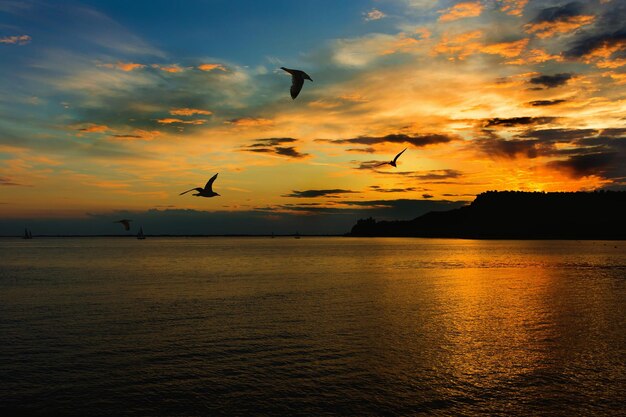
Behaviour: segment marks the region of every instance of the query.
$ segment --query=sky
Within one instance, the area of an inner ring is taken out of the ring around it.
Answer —
[[[550,0],[387,0],[347,1],[314,0],[284,1],[223,0],[201,1],[27,1],[0,0],[0,235],[18,234],[28,225],[35,234],[121,233],[117,218],[133,219],[133,230],[144,224],[147,233],[344,233],[360,218],[411,219],[428,211],[461,207],[486,190],[567,191],[626,188],[626,2],[619,0],[562,1]],[[295,101],[289,96],[290,76],[280,66],[305,70],[311,77]],[[204,185],[213,174],[220,173],[213,187],[220,197],[202,198],[180,192]],[[390,160],[406,147],[396,167],[375,165]]]

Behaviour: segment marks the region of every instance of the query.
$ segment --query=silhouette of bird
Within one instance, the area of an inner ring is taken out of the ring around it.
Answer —
[[[398,166],[397,165],[396,162],[399,157],[405,152],[407,148],[404,149],[404,150],[397,154],[393,160],[388,162],[384,162],[375,166],[376,167],[377,167],[388,164],[394,167]]]
[[[292,75],[292,84],[290,89],[290,93],[293,100],[298,96],[303,86],[305,78],[306,79],[313,81],[308,74],[303,71],[295,69],[290,69],[283,67],[280,68]]]
[[[130,223],[132,220],[127,219],[123,219],[121,220],[113,222],[116,223],[121,223],[126,231],[130,230]]]
[[[213,177],[209,179],[204,188],[199,188],[199,187],[188,190],[179,194],[180,195],[182,195],[194,190],[198,192],[197,194],[192,194],[195,196],[205,197],[208,198],[216,196],[218,196],[221,194],[216,193],[212,190],[212,186],[218,175],[218,173],[216,173]]]

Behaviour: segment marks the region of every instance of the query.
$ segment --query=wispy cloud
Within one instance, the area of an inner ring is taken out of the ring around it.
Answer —
[[[323,189],[321,190],[304,190],[302,191],[294,190],[290,193],[282,196],[284,197],[305,198],[331,197],[337,197],[344,194],[349,194],[358,193],[357,191],[341,189]]]
[[[473,2],[470,1],[466,2],[460,2],[449,8],[438,12],[442,14],[439,19],[440,22],[449,22],[464,18],[481,16],[480,15],[483,9],[483,6],[481,2],[477,1]]]
[[[19,35],[17,36],[13,36],[1,37],[0,40],[0,44],[22,45],[24,45],[30,43],[32,39],[31,36],[27,35]]]
[[[385,17],[387,15],[386,14],[379,10],[375,8],[365,13],[364,14],[364,18],[366,21],[370,21],[379,20]]]
[[[249,152],[260,153],[266,153],[298,159],[308,156],[308,154],[299,152],[294,146],[285,146],[299,142],[294,138],[268,138],[264,139],[255,139],[252,144],[242,147],[241,150]]]

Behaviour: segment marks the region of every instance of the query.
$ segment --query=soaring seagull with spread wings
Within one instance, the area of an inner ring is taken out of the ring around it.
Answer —
[[[191,191],[197,191],[197,193],[192,195],[196,196],[210,198],[210,197],[219,196],[220,194],[213,192],[212,186],[218,175],[217,172],[214,176],[209,179],[204,188],[193,188],[184,192],[180,193],[180,195],[186,194]]]
[[[388,162],[384,162],[380,164],[376,165],[376,167],[377,167],[388,164],[394,167],[395,167],[397,166],[396,162],[399,157],[405,152],[407,148],[404,149],[404,150],[397,154],[393,160]]]
[[[128,231],[130,230],[130,223],[132,220],[127,219],[123,219],[121,220],[113,222],[116,223],[121,223],[124,227],[125,230]]]
[[[290,69],[283,67],[280,68],[292,75],[292,84],[290,89],[290,93],[293,100],[296,98],[300,92],[303,86],[305,79],[313,81],[308,74],[303,71],[295,69]]]

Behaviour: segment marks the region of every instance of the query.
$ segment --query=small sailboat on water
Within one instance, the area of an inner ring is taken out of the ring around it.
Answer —
[[[32,232],[27,228],[25,228],[24,232],[23,239],[32,239]]]
[[[141,226],[137,235],[137,239],[142,240],[144,240],[146,238],[143,232],[143,228]]]

